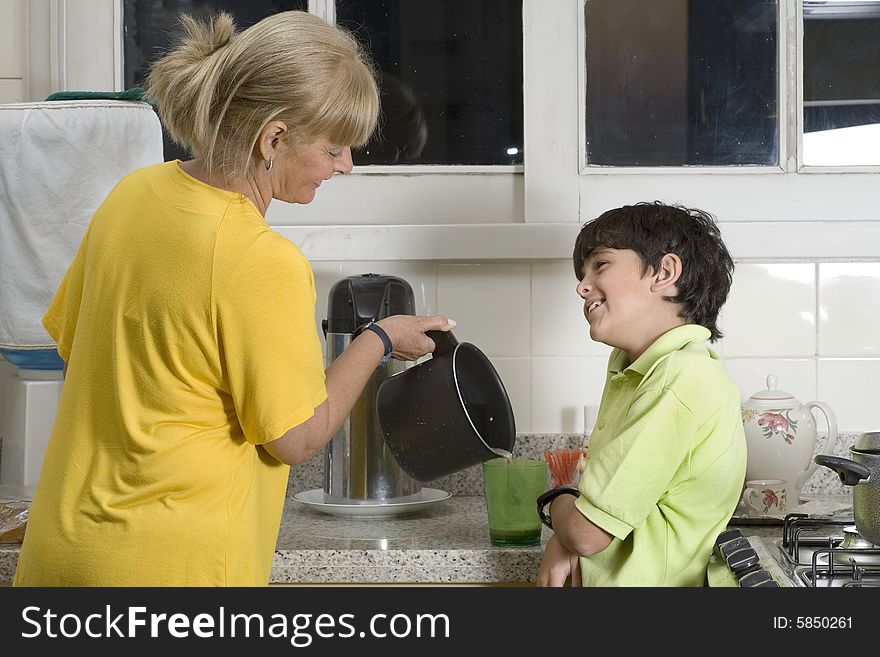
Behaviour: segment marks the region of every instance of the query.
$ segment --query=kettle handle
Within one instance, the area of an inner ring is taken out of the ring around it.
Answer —
[[[821,411],[825,417],[828,425],[828,433],[823,443],[818,441],[815,448],[815,453],[820,454],[828,454],[832,453],[835,444],[842,436],[838,434],[836,417],[831,409],[826,403],[818,401],[812,401],[803,405],[803,409],[807,412],[811,412],[812,407]],[[818,468],[818,465],[814,462],[799,476],[796,482],[797,489],[800,490],[806,482]]]
[[[453,352],[459,343],[451,331],[439,331],[431,330],[425,332],[425,335],[433,340],[435,344],[435,348],[433,352],[433,356],[439,356],[449,352]]]

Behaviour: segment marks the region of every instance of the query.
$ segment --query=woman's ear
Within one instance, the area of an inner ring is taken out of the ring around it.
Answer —
[[[288,131],[288,126],[283,121],[277,120],[271,121],[261,130],[258,141],[258,151],[262,160],[267,161],[275,157],[277,150],[282,139]]]
[[[678,255],[671,253],[667,253],[661,258],[659,266],[653,275],[653,280],[651,284],[651,288],[652,292],[662,293],[666,296],[676,296],[678,293],[674,287],[682,272],[682,262]]]

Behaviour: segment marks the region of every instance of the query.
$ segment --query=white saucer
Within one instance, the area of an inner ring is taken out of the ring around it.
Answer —
[[[324,489],[316,489],[295,493],[294,500],[328,514],[340,516],[357,517],[390,517],[404,515],[416,512],[434,503],[448,499],[452,494],[441,490],[424,487],[421,490],[422,499],[407,502],[346,504],[324,502]]]

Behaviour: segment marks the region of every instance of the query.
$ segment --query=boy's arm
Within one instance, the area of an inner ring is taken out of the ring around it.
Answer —
[[[581,586],[581,581],[578,555],[565,548],[555,535],[549,539],[540,564],[537,580],[537,587],[562,587],[570,577],[571,587]]]
[[[588,557],[600,552],[609,546],[614,537],[587,519],[575,506],[575,497],[571,495],[561,495],[551,502],[550,511],[554,532],[563,546],[581,556]]]

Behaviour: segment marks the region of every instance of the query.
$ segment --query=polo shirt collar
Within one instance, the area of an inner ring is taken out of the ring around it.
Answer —
[[[689,343],[695,341],[703,343],[712,335],[708,328],[694,324],[686,324],[674,328],[668,331],[655,340],[641,356],[634,362],[629,365],[626,351],[619,349],[615,350],[609,363],[609,370],[613,375],[626,370],[632,370],[642,375],[646,374],[660,358],[680,349]]]

